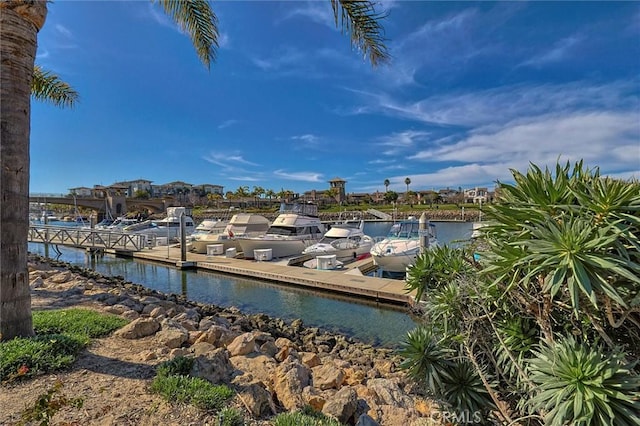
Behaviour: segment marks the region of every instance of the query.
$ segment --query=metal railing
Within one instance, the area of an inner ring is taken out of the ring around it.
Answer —
[[[131,234],[102,230],[82,228],[64,227],[32,224],[29,228],[28,241],[54,244],[85,248],[108,249],[131,251],[139,251],[149,246],[148,236],[141,234]]]

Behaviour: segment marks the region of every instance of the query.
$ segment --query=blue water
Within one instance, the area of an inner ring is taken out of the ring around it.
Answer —
[[[247,314],[263,313],[286,320],[301,319],[305,325],[324,329],[328,331],[341,333],[371,344],[390,347],[395,347],[401,342],[408,331],[415,327],[416,323],[402,308],[366,302],[361,300],[301,289],[292,286],[231,276],[207,271],[184,271],[151,262],[121,258],[107,254],[97,257],[88,255],[84,250],[58,246],[61,255],[57,256],[51,247],[47,248],[49,256],[79,266],[93,269],[107,276],[122,276],[127,280],[164,293],[184,294],[189,300],[225,307],[235,306]],[[450,243],[459,239],[467,239],[471,234],[471,223],[434,222],[440,243]],[[365,226],[365,232],[372,236],[385,236],[391,226],[391,222],[368,222]],[[45,244],[29,243],[29,251],[45,256]]]

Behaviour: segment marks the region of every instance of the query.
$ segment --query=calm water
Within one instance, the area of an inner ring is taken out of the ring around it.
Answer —
[[[353,299],[300,289],[292,286],[236,277],[205,271],[185,271],[149,262],[116,257],[108,254],[98,257],[91,257],[84,250],[58,246],[62,254],[58,257],[52,249],[48,249],[49,256],[76,265],[93,269],[107,276],[121,276],[130,281],[166,293],[184,294],[190,300],[226,307],[235,306],[246,314],[260,313],[290,321],[299,318],[308,326],[319,327],[325,330],[344,334],[372,344],[393,347],[400,343],[408,331],[417,325],[411,317],[397,307],[364,302],[358,299]],[[443,243],[469,238],[471,234],[471,223],[435,222],[439,240]],[[365,232],[372,236],[384,236],[391,226],[391,222],[367,222]],[[45,245],[29,243],[29,251],[45,255]]]

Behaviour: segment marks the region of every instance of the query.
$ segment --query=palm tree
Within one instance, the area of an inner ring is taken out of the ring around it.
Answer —
[[[407,188],[407,196],[409,191],[409,186],[411,182],[411,180],[408,176],[406,179],[405,177],[404,183],[406,184]]]
[[[46,21],[48,0],[14,0],[0,2],[0,108],[0,139],[1,143],[0,174],[0,237],[2,244],[0,251],[0,340],[6,340],[18,336],[33,335],[31,316],[27,263],[29,184],[30,95],[34,74],[34,63],[37,45],[37,34]],[[349,35],[352,45],[361,51],[374,66],[389,59],[382,35],[383,31],[380,21],[386,16],[375,12],[373,1],[352,2],[345,0],[330,0],[334,13],[336,25]],[[163,9],[190,38],[199,57],[207,68],[215,60],[218,43],[217,18],[207,0],[157,0]]]
[[[390,184],[390,180],[388,179],[386,179],[384,180],[385,192],[388,192],[388,188]]]

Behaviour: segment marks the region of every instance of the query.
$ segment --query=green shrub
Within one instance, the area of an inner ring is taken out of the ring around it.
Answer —
[[[0,343],[0,381],[6,381],[29,377],[65,368],[71,365],[75,360],[77,355],[89,342],[88,338],[76,335],[49,334],[47,335],[40,335],[30,338],[18,338]]]
[[[194,362],[193,358],[179,356],[164,362],[159,365],[157,369],[157,375],[162,377],[177,376],[188,376],[192,368]]]
[[[545,424],[553,426],[569,424],[576,425],[637,425],[640,418],[640,377],[633,372],[633,365],[628,365],[623,362],[623,354],[617,350],[607,355],[597,346],[591,347],[577,342],[571,337],[542,347],[534,352],[536,356],[529,361],[530,378],[538,386],[539,392],[529,402],[531,409],[546,411]]]
[[[152,391],[161,395],[168,401],[186,403],[192,404],[199,408],[209,410],[218,411],[223,408],[223,404],[234,395],[233,391],[228,387],[224,385],[214,385],[204,379],[177,375],[172,376],[156,376],[152,382],[151,387]]]
[[[33,326],[36,334],[78,334],[93,338],[103,337],[127,324],[127,320],[117,316],[86,309],[73,308],[73,309],[39,311],[33,311]]]
[[[302,411],[298,411],[278,414],[273,422],[273,426],[341,426],[341,423],[334,419],[328,417],[321,413],[315,412],[311,408],[307,408]]]
[[[238,410],[234,408],[224,407],[218,414],[218,426],[244,426],[244,419],[242,413]]]

